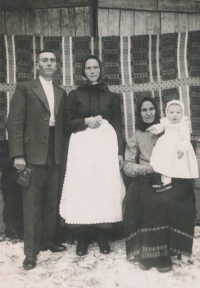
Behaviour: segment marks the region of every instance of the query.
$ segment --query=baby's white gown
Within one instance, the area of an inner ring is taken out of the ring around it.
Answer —
[[[72,134],[70,140],[66,173],[63,188],[60,206],[60,215],[64,218],[66,223],[73,224],[90,224],[110,222],[117,222],[122,220],[122,201],[125,194],[125,190],[119,168],[117,135],[113,127],[109,124],[107,120],[103,120],[101,126],[96,129],[87,128],[86,130]]]
[[[175,124],[171,124],[167,118],[161,119],[161,124],[165,129],[164,134],[158,140],[154,148],[151,156],[150,163],[154,170],[159,173],[169,177],[180,178],[199,178],[197,160],[192,146],[190,142],[190,132],[189,121],[184,120],[179,123]],[[179,150],[185,153],[182,158],[178,160],[178,152]]]

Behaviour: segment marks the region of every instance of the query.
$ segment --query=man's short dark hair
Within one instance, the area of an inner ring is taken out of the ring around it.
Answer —
[[[43,53],[51,53],[55,55],[56,56],[54,52],[50,49],[45,49],[41,50],[38,54],[38,56]]]
[[[54,52],[50,49],[45,49],[41,50],[38,54],[37,59],[38,62],[38,59],[40,55],[40,54],[45,53],[51,53],[55,55],[55,59],[56,57],[56,56]]]

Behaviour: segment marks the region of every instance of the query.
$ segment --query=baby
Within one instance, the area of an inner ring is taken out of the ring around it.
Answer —
[[[164,133],[158,140],[153,150],[150,161],[150,164],[156,172],[162,174],[161,177],[162,185],[154,185],[153,187],[157,188],[156,192],[161,192],[168,189],[172,188],[171,178],[186,178],[190,179],[199,177],[198,170],[197,160],[192,146],[190,142],[190,122],[188,117],[184,116],[184,104],[178,100],[174,100],[167,103],[166,112],[166,117],[161,119],[160,124],[153,125],[147,129],[152,133],[157,135],[164,131]]]

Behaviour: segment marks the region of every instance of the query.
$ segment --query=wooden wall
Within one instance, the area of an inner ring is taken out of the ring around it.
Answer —
[[[126,9],[133,9],[151,11],[162,11],[175,12],[173,11],[180,12],[200,12],[200,0],[122,0],[99,0],[99,7],[102,8]]]
[[[50,36],[92,36],[92,25],[91,10],[89,6],[84,7],[55,8],[45,9],[39,9],[19,11],[0,12],[0,34],[15,35],[27,35]]]
[[[118,36],[126,36],[146,34],[154,34],[180,32],[191,31],[200,29],[200,13],[190,13],[168,12],[155,12],[134,10],[114,9],[105,9],[100,8],[98,11],[98,26],[99,36],[109,36],[113,35]]]
[[[22,5],[18,5],[18,10],[14,11],[15,5],[9,6],[10,1],[5,2],[6,4],[4,12],[0,12],[0,34],[14,35],[19,35],[24,34],[28,35],[51,36],[93,36],[95,22],[94,17],[91,17],[95,1],[98,6],[98,36],[108,36],[112,35],[121,36],[126,36],[144,34],[153,34],[190,31],[200,29],[200,1],[184,0],[122,0],[73,0],[43,0],[45,1],[37,0],[15,0]],[[169,12],[164,10],[168,10],[171,4],[171,11]],[[199,12],[192,12],[195,8]],[[26,9],[22,9],[24,4]],[[163,11],[158,11],[159,8]],[[182,11],[189,10],[186,12]]]

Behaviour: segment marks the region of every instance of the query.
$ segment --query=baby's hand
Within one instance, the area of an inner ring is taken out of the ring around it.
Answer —
[[[157,135],[158,133],[157,128],[156,130],[155,125],[153,125],[151,126],[145,130],[148,131],[149,131],[153,134]]]
[[[183,157],[184,153],[182,151],[178,151],[178,159],[181,159]]]

